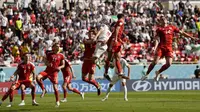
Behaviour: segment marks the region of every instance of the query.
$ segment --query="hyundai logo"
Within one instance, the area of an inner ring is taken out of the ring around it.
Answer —
[[[132,89],[136,91],[149,91],[150,90],[152,86],[150,82],[146,81],[135,81],[132,85]]]

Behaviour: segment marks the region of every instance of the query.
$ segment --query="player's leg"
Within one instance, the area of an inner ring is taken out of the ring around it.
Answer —
[[[101,87],[99,83],[95,80],[94,75],[95,71],[94,73],[95,69],[94,71],[95,68],[92,68],[94,69],[89,73],[88,79],[89,77],[90,84],[94,85],[97,89],[97,91],[98,97],[101,93]]]
[[[173,60],[172,57],[165,57],[166,61],[166,65],[165,63],[157,72],[156,70],[156,74],[155,78],[158,82],[159,78],[159,74],[166,70],[167,69],[171,66]]]
[[[90,83],[89,79],[87,78],[87,74],[82,73],[82,80],[85,82]]]
[[[120,50],[118,50],[114,53],[115,63],[116,67],[118,71],[118,74],[123,74],[123,73],[120,61],[121,57]],[[120,49],[119,47],[118,49]],[[118,51],[119,51],[119,52],[118,53]]]
[[[11,85],[10,89],[5,93],[0,102],[0,107],[2,103],[6,100],[9,95],[10,98],[10,102],[8,106],[6,107],[11,107],[12,105],[13,98],[13,94],[14,90],[20,86],[20,83],[16,83],[16,84]]]
[[[67,102],[67,89],[66,91],[67,87],[67,82],[65,82],[65,79],[62,85],[63,92],[64,98],[60,101],[63,102]]]
[[[89,78],[88,80],[87,76],[89,72],[88,62],[89,63],[88,61],[84,61],[82,65],[82,80],[85,82],[90,83]]]
[[[25,85],[23,84],[21,84],[21,89],[20,87],[21,91],[21,104],[20,102],[19,106],[24,106],[25,104],[24,97],[25,99]]]
[[[84,101],[84,93],[82,93],[78,90],[76,88],[72,88],[71,85],[71,83],[68,83],[67,85],[67,89],[75,93],[79,94],[82,98]]]
[[[102,100],[102,101],[106,101],[108,99],[111,89],[113,86],[113,84],[109,84],[109,86],[107,90],[106,95]]]
[[[113,86],[114,85],[120,80],[120,78],[116,73],[114,76],[113,74],[112,81],[110,83],[108,88],[106,94],[105,98],[102,99],[102,101],[104,101],[108,99],[111,89]]]
[[[34,106],[38,106],[39,105],[36,101],[35,99],[36,93],[35,94],[36,88],[35,84],[34,84],[31,82],[30,86],[31,90],[32,102],[33,107]]]
[[[56,106],[54,107],[59,107],[60,105],[59,97],[58,84],[58,72],[54,72],[53,74],[48,76],[49,80],[52,82],[55,96],[56,100]]]
[[[94,52],[94,57],[93,55],[94,63],[98,66],[99,70],[101,68],[98,62],[99,62],[101,56],[106,52],[107,47],[106,43],[105,45],[100,42],[98,42],[96,46],[96,48]]]
[[[108,74],[108,70],[110,65],[110,62],[113,56],[113,55],[112,51],[108,51],[107,60],[106,58],[105,64],[105,68],[104,77],[109,81],[111,81],[111,79]]]
[[[128,101],[127,94],[127,88],[126,83],[126,79],[121,79],[122,86],[124,87],[124,100],[127,101]]]
[[[141,80],[143,81],[143,80],[147,79],[149,74],[153,69],[158,62],[160,58],[160,56],[155,56],[154,59],[151,64],[150,64],[146,73],[146,75],[142,76]]]
[[[47,73],[45,72],[41,72],[40,74],[36,76],[36,80],[38,84],[42,90],[42,93],[40,97],[43,98],[44,96],[47,92],[44,86],[43,81],[44,80],[46,79],[47,75]]]
[[[56,100],[56,107],[59,107],[60,106],[59,97],[58,85],[59,84],[55,83],[54,82],[53,87]]]

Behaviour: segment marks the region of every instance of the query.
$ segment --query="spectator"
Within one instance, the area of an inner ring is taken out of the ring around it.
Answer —
[[[0,82],[5,82],[5,78],[6,74],[4,73],[3,68],[0,68]]]
[[[18,18],[18,20],[16,22],[16,27],[15,32],[16,30],[16,35],[19,39],[20,41],[22,38],[22,30],[23,24],[20,18]]]
[[[200,70],[198,65],[197,64],[195,71],[194,72],[195,78],[200,78]]]

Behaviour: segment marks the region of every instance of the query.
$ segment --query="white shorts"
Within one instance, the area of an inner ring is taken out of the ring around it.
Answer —
[[[120,80],[122,80],[120,81],[125,83],[126,81],[126,79],[120,78],[116,73],[114,76],[113,74],[112,81],[109,83],[113,85],[116,83]]]
[[[107,48],[107,44],[106,44],[102,46],[102,45],[99,41],[96,45],[96,48],[94,52],[94,57],[100,58],[101,55],[105,52],[106,52]]]

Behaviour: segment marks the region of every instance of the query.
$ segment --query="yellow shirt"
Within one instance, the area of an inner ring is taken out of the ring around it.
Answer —
[[[198,31],[200,32],[200,22],[198,22],[196,23]]]
[[[27,46],[22,46],[22,54],[27,53],[29,53],[29,47]]]
[[[16,29],[18,30],[22,30],[22,21],[21,20],[17,20],[16,23]]]
[[[13,46],[12,49],[12,55],[15,56],[19,55],[20,54],[19,50],[17,46]]]

